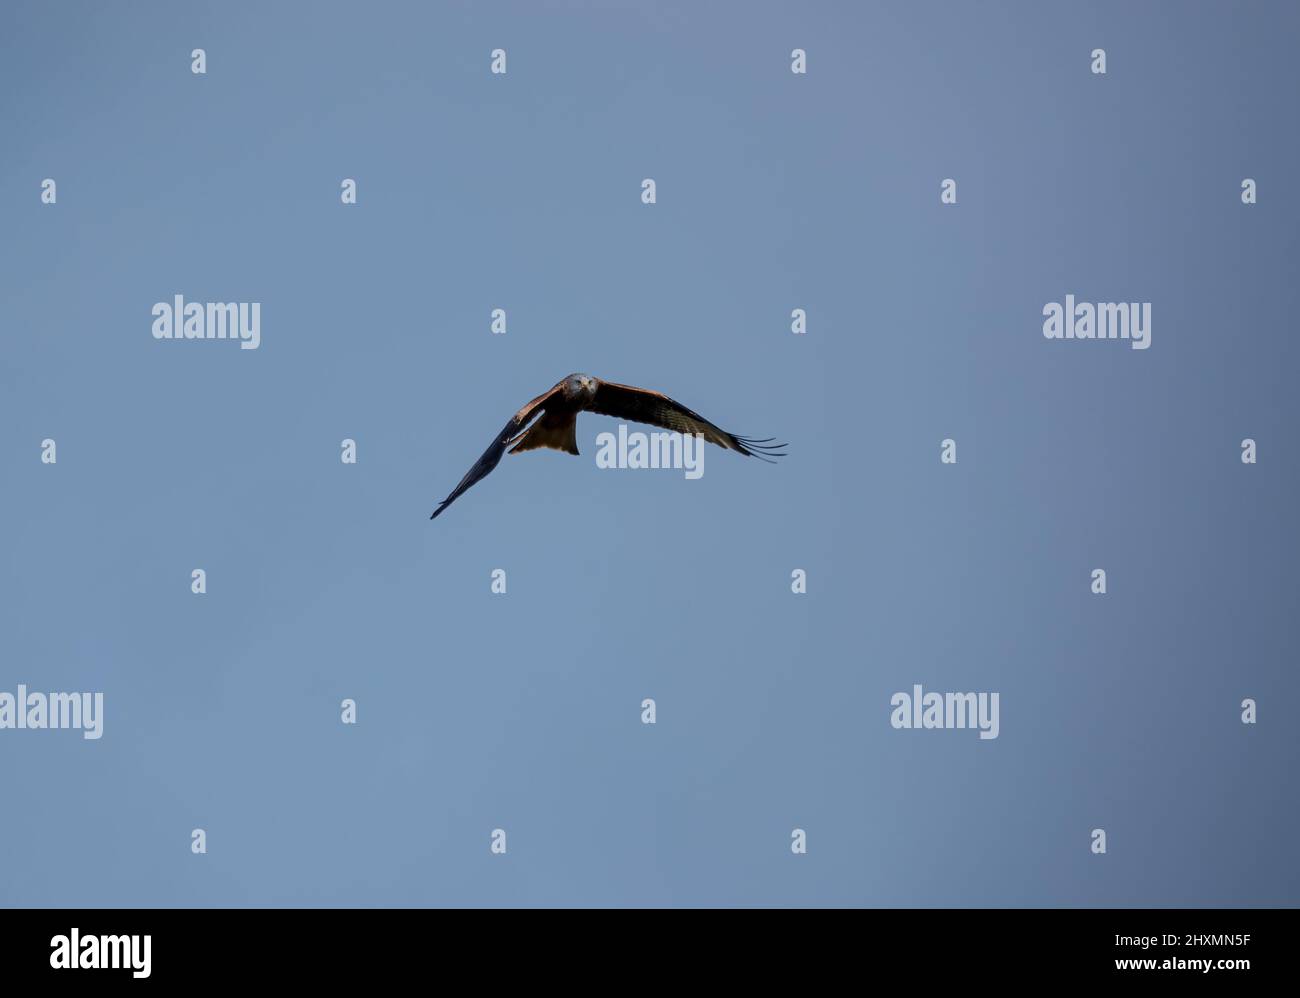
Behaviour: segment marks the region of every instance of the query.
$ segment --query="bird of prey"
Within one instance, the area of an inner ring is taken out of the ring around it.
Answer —
[[[495,468],[508,447],[511,454],[541,448],[549,448],[577,455],[576,422],[578,412],[587,411],[656,426],[684,434],[702,434],[705,441],[764,460],[784,456],[784,444],[772,444],[772,438],[758,440],[734,435],[723,430],[683,405],[658,392],[605,381],[589,375],[575,373],[563,379],[547,391],[526,404],[513,416],[455,488],[436,508],[430,518],[435,518],[460,496]]]

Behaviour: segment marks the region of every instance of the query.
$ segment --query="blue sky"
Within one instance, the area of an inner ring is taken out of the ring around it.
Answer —
[[[0,95],[8,137],[0,157],[0,442],[8,556],[0,562],[0,689],[103,690],[105,735],[0,730],[7,791],[0,903],[24,905],[1015,905],[1295,904],[1296,740],[1284,713],[1294,701],[1296,261],[1295,7],[1063,4],[7,4]],[[582,416],[578,459],[548,451],[512,456],[433,524],[427,517],[518,407],[573,370],[663,391],[732,431],[790,442],[777,467],[710,449],[703,475],[596,468],[594,440],[616,420]],[[1041,308],[1072,293],[1081,300],[1153,302],[1152,348],[1043,339]],[[261,347],[153,340],[151,307],[173,297],[262,303]],[[931,690],[1000,691],[1000,735],[891,729],[889,697],[918,683]],[[1242,698],[1258,698],[1260,724],[1240,724]],[[1260,203],[1241,205],[1241,178],[1258,180]],[[1241,438],[1259,441],[1259,464],[1239,462]],[[357,179],[358,205],[339,204],[342,178]],[[507,309],[509,333],[489,334],[491,309]],[[808,335],[790,334],[791,309],[807,309]],[[942,179],[958,180],[958,204],[939,204]],[[1088,72],[1092,48],[1107,49],[1107,75]],[[1088,592],[1093,568],[1108,570],[1108,594]],[[808,74],[790,73],[791,49],[808,51]],[[357,440],[358,464],[339,462],[341,439]],[[58,204],[39,203],[44,177],[58,181]],[[496,47],[508,50],[508,74],[487,71]],[[957,440],[958,464],[939,463],[942,439]],[[191,829],[207,830],[208,854],[190,853]],[[639,723],[642,698],[657,700],[657,724]],[[791,854],[791,829],[807,830],[808,854]],[[1097,826],[1110,837],[1105,857],[1087,848]],[[57,465],[39,462],[42,439],[57,440]],[[358,724],[339,723],[343,698],[357,701]],[[504,857],[487,848],[496,827],[509,834]],[[808,594],[790,593],[793,569],[807,570]],[[206,49],[207,74],[189,72],[193,48]],[[209,592],[190,593],[190,570],[202,567]],[[508,594],[489,592],[495,568],[507,570]]]

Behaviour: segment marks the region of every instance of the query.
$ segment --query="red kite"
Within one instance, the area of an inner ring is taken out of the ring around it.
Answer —
[[[700,434],[710,443],[764,460],[784,456],[784,444],[772,444],[772,438],[758,440],[734,435],[721,429],[693,411],[661,393],[606,381],[585,374],[572,374],[527,404],[514,415],[452,492],[439,505],[431,515],[434,519],[462,494],[492,471],[509,446],[511,454],[545,447],[577,455],[576,422],[578,412],[587,411],[652,425],[687,435]]]

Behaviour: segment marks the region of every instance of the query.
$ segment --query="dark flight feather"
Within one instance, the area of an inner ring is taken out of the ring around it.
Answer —
[[[552,389],[528,403],[514,415],[456,487],[431,514],[430,519],[434,519],[462,494],[492,471],[496,467],[509,444],[538,412],[540,406],[561,388],[558,384]]]
[[[648,424],[686,434],[703,434],[706,441],[744,454],[763,458],[783,456],[782,445],[773,445],[770,438],[759,440],[739,436],[726,432],[692,410],[661,393],[615,383],[600,381],[594,399],[587,407],[588,411]]]

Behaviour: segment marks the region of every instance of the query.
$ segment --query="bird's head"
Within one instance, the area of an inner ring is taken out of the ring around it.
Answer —
[[[568,399],[591,399],[595,394],[597,387],[597,379],[589,375],[576,373],[567,377],[563,383],[563,392]]]

